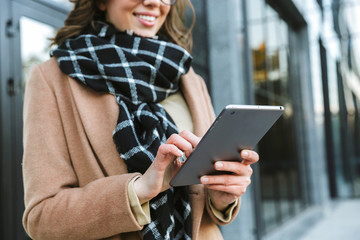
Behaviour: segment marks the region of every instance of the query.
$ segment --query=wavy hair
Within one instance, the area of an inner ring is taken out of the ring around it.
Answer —
[[[178,0],[176,4],[172,6],[168,15],[162,27],[159,31],[159,33],[165,36],[174,43],[179,45],[191,53],[193,43],[191,31],[195,23],[195,12],[190,0]],[[95,28],[94,22],[98,20],[105,21],[105,13],[97,8],[97,0],[70,0],[74,5],[73,9],[68,15],[64,22],[64,26],[58,30],[50,45],[60,45],[65,40],[69,38],[75,37],[81,34],[89,27]],[[185,21],[185,16],[187,9],[190,9],[192,16],[192,21],[189,27],[186,26]]]

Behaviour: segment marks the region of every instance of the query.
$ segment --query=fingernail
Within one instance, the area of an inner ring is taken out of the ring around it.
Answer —
[[[246,157],[250,156],[249,155],[248,151],[243,151],[242,154],[242,156],[246,158]]]
[[[215,165],[216,169],[222,169],[223,168],[223,164],[220,162],[216,162]]]
[[[201,180],[202,183],[204,183],[208,182],[209,179],[206,177],[202,177]]]
[[[182,155],[184,154],[184,152],[180,150],[178,150],[179,154]]]

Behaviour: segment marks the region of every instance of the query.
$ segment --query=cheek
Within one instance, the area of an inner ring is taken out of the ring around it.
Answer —
[[[106,20],[114,25],[118,30],[122,31],[131,28],[130,22],[131,18],[130,13],[125,11],[125,12],[108,11],[106,15]]]
[[[162,16],[164,16],[165,19],[169,14],[171,9],[171,6],[169,6],[162,4],[160,8],[160,9]]]
[[[169,17],[170,10],[170,6],[163,6],[161,10],[162,14],[161,24],[162,26],[165,22],[167,18],[168,17]]]

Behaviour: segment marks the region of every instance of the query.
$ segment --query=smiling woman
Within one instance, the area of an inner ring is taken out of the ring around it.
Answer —
[[[191,30],[183,25],[184,13],[187,7],[192,8],[190,0],[173,1],[147,0],[73,0],[75,5],[65,22],[65,26],[59,30],[53,41],[55,49],[51,52],[52,58],[34,67],[26,88],[24,106],[24,146],[23,169],[25,197],[25,208],[23,223],[28,234],[35,239],[199,239],[214,240],[223,239],[218,226],[231,222],[237,214],[241,195],[247,190],[252,172],[250,165],[258,160],[257,152],[245,150],[240,153],[244,161],[216,162],[216,170],[228,173],[224,175],[203,176],[200,180],[203,185],[188,186],[172,188],[169,183],[180,168],[182,159],[190,155],[214,119],[214,113],[204,81],[191,69]]]

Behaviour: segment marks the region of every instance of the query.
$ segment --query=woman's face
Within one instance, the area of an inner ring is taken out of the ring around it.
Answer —
[[[155,36],[165,21],[168,14],[170,10],[170,6],[162,4],[160,0],[100,0],[98,4],[99,9],[106,12],[106,20],[111,23],[119,30],[123,31],[128,30],[132,30],[138,35],[146,37],[151,37]]]

